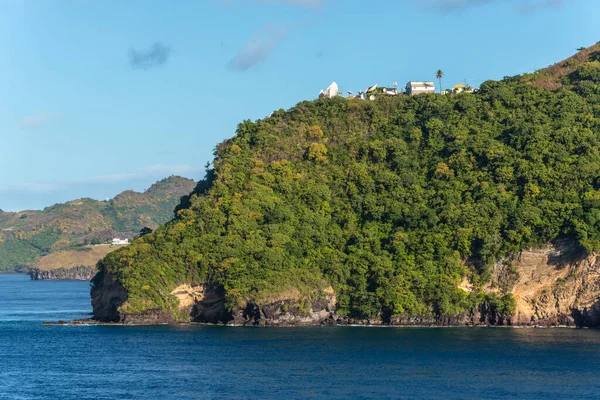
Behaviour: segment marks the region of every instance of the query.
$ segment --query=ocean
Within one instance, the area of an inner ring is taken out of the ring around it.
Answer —
[[[42,326],[42,322],[88,317],[91,311],[88,282],[62,281],[31,281],[26,275],[0,274],[0,399],[374,399],[507,399],[598,398],[600,394],[600,330],[557,329],[322,327],[298,328],[265,328],[202,326],[121,327],[117,326]]]

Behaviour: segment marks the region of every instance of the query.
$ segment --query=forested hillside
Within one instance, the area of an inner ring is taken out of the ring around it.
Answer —
[[[91,199],[81,199],[62,204],[57,204],[40,211],[25,211],[17,213],[0,212],[0,271],[23,269],[32,265],[39,257],[58,250],[63,250],[80,245],[106,242],[115,237],[133,237],[144,227],[155,228],[173,218],[173,210],[183,196],[188,194],[195,186],[195,182],[185,178],[172,176],[155,183],[143,193],[126,191],[107,201],[99,201]]]
[[[489,278],[489,266],[504,258],[561,236],[573,237],[586,252],[600,251],[600,77],[599,46],[593,46],[562,69],[484,82],[476,94],[381,97],[373,101],[338,98],[302,102],[287,111],[280,110],[264,120],[241,122],[235,136],[217,146],[213,167],[194,193],[178,208],[177,219],[106,257],[96,283],[109,272],[129,293],[121,311],[130,313],[158,309],[177,315],[177,299],[169,293],[183,283],[207,283],[224,291],[229,309],[286,298],[309,299],[318,291],[331,285],[337,297],[337,314],[373,318],[385,312],[394,315],[456,315],[488,300],[509,314],[514,305],[506,292],[491,299],[479,289]],[[475,289],[469,292],[460,288],[461,280],[468,278]],[[550,86],[538,83],[545,79],[556,83]]]

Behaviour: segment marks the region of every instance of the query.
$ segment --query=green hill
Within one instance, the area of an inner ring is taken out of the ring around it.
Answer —
[[[26,211],[14,213],[0,211],[0,271],[9,271],[26,268],[32,265],[39,257],[58,250],[64,250],[83,244],[104,242],[118,236],[132,238],[142,228],[146,226],[153,229],[173,218],[173,210],[183,196],[193,190],[196,182],[185,178],[172,176],[154,184],[143,193],[125,191],[109,201],[99,201],[91,199],[82,199],[54,205],[41,211]]]
[[[566,69],[484,82],[476,94],[381,97],[373,101],[338,98],[302,102],[287,111],[280,110],[263,120],[241,122],[234,137],[217,146],[213,168],[194,193],[182,202],[175,220],[106,257],[95,281],[96,318],[111,319],[98,311],[113,280],[125,290],[126,300],[110,305],[121,315],[159,311],[180,319],[179,302],[172,292],[179,285],[207,285],[224,294],[227,311],[243,310],[292,296],[301,309],[303,301],[313,301],[331,286],[337,299],[336,314],[360,318],[377,318],[381,316],[455,316],[487,303],[506,315],[515,307],[510,293],[484,294],[481,287],[490,280],[490,265],[530,247],[542,245],[558,237],[572,237],[588,252],[600,250],[600,67],[595,46]],[[468,278],[474,290],[462,290],[460,281]],[[550,88],[538,83],[550,76],[555,84]]]

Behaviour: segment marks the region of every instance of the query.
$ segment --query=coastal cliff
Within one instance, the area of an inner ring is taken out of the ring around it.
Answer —
[[[299,299],[295,296],[284,297],[260,305],[252,302],[227,310],[224,290],[207,284],[183,284],[175,288],[171,293],[177,300],[179,313],[176,317],[157,309],[134,313],[121,311],[121,306],[127,302],[127,290],[110,274],[98,275],[92,293],[92,301],[95,319],[99,321],[127,324],[201,323],[222,324],[233,326],[289,326],[330,325],[446,326],[561,326],[600,327],[600,256],[596,254],[588,255],[572,240],[559,240],[542,247],[525,250],[512,259],[494,265],[492,280],[482,288],[488,294],[511,293],[516,302],[516,310],[509,314],[503,314],[487,301],[483,300],[469,312],[453,315],[391,316],[384,311],[380,316],[372,318],[354,318],[337,314],[337,300],[333,288],[328,287],[320,291],[314,300]],[[466,284],[462,290],[471,291],[473,286]]]
[[[485,289],[492,292],[505,291],[512,294],[516,302],[516,311],[510,317],[509,323],[515,325],[540,325],[553,326],[557,325],[578,326],[600,326],[600,256],[596,253],[588,254],[572,240],[563,239],[555,241],[543,247],[523,250],[517,257],[504,263],[499,263],[494,266],[492,281]]]
[[[32,280],[83,280],[87,281],[91,280],[97,271],[96,266],[75,266],[77,267],[63,268],[59,268],[51,270],[41,270],[38,268],[31,268],[28,273]]]
[[[104,257],[111,252],[123,247],[122,245],[100,245],[96,246],[87,246],[74,250],[60,251],[46,255],[37,261],[29,270],[28,274],[32,280],[91,280],[97,272],[97,264]]]
[[[364,324],[419,325],[597,325],[597,284],[595,255],[600,253],[600,44],[583,50],[552,73],[560,88],[535,84],[552,71],[483,82],[476,93],[427,94],[416,96],[378,96],[372,101],[335,97],[302,102],[288,110],[277,110],[264,120],[240,122],[233,137],[216,146],[215,157],[204,178],[190,195],[183,198],[173,220],[103,258],[93,291],[95,318],[124,323],[201,322],[243,325]]]
[[[324,323],[335,323],[337,319],[336,312],[336,297],[331,287],[323,289],[314,300],[301,300],[297,298],[284,298],[261,305],[251,302],[229,310],[226,306],[225,293],[223,289],[209,285],[186,284],[178,286],[171,293],[178,303],[178,312],[175,316],[158,309],[145,310],[141,312],[124,312],[122,306],[126,305],[128,292],[110,273],[100,273],[94,279],[91,293],[94,319],[101,322],[129,324],[143,324],[198,323],[223,324],[234,326],[301,326],[320,325]]]

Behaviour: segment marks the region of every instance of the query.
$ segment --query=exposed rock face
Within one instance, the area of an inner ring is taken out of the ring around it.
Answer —
[[[174,289],[172,293],[179,301],[179,319],[175,320],[168,314],[160,310],[148,310],[142,313],[132,314],[121,313],[120,308],[127,300],[127,293],[123,286],[108,273],[102,271],[93,279],[92,300],[95,320],[128,324],[156,324],[182,322],[193,322],[223,324],[238,326],[296,326],[330,324],[349,325],[445,326],[505,325],[584,326],[600,326],[600,255],[586,255],[573,241],[557,240],[552,244],[536,249],[527,250],[511,261],[497,264],[493,270],[491,282],[483,288],[486,292],[512,293],[516,301],[516,312],[509,316],[501,315],[491,304],[483,303],[472,313],[455,316],[392,316],[384,310],[380,318],[358,319],[336,315],[337,300],[332,288],[323,289],[313,300],[301,299],[298,293],[292,292],[271,300],[264,304],[248,303],[231,311],[227,310],[224,289],[204,284],[183,284]],[[466,281],[462,281],[461,288],[466,291],[472,291],[472,286]]]
[[[319,325],[325,323],[334,323],[335,319],[336,299],[334,293],[326,293],[321,300],[305,301],[289,300],[283,299],[279,301],[260,306],[249,302],[246,307],[234,310],[233,315],[232,325],[284,326],[298,326]]]
[[[519,325],[537,325],[600,326],[600,258],[597,254],[587,255],[573,242],[568,240],[559,240],[542,248],[525,250],[515,259],[508,263],[495,265],[492,282],[488,290],[503,290],[513,294],[517,303],[517,311],[508,323]]]
[[[318,325],[325,323],[335,323],[336,298],[332,288],[327,288],[320,293],[319,300],[299,300],[295,298],[285,298],[262,305],[248,302],[245,306],[236,308],[231,311],[226,309],[225,294],[224,289],[208,285],[186,284],[178,286],[170,293],[179,299],[179,319],[174,319],[168,314],[160,310],[148,310],[144,312],[132,314],[121,312],[121,306],[127,302],[127,292],[119,282],[109,273],[102,271],[93,279],[92,296],[92,303],[95,321],[128,324],[141,324],[152,325],[157,324],[191,322],[221,324],[236,326],[295,326]]]
[[[131,314],[122,312],[120,308],[127,301],[127,292],[120,282],[114,279],[113,275],[101,269],[92,280],[92,287],[91,292],[93,312],[93,320],[106,323],[112,323],[150,325],[165,324],[177,322],[170,315],[161,310],[147,310],[143,312]]]
[[[232,312],[228,311],[226,306],[225,291],[221,288],[208,285],[203,285],[203,296],[201,300],[195,303],[189,315],[191,320],[195,322],[218,323],[229,323],[233,318]]]
[[[123,322],[125,316],[121,315],[118,308],[127,300],[127,292],[120,282],[119,282],[108,272],[102,270],[93,277],[91,293],[93,312],[93,319],[104,322]]]
[[[85,266],[77,266],[79,267],[67,268],[62,268],[51,270],[41,270],[37,268],[31,269],[28,273],[32,280],[86,280],[88,281],[92,279],[97,271],[95,266],[91,267]]]
[[[118,322],[127,325],[151,325],[168,324],[172,324],[180,321],[174,320],[171,316],[164,312],[160,310],[147,310],[141,313],[137,313],[133,314],[125,313],[120,314],[122,318]]]
[[[202,302],[204,299],[204,295],[205,287],[197,285],[184,284],[179,286],[173,290],[171,294],[178,298],[180,311],[184,314],[191,315],[193,309],[196,304]]]
[[[255,325],[266,326],[291,326],[318,325],[334,318],[336,305],[336,298],[332,288],[326,288],[321,295],[321,300],[298,300],[295,295],[291,298],[285,298],[262,305],[258,305],[252,302],[248,303],[243,307],[238,307],[231,311],[227,310],[225,302],[225,293],[223,289],[207,285],[181,285],[172,292],[179,300],[180,306],[179,310],[182,315],[188,315],[191,322],[220,323],[237,326]]]

